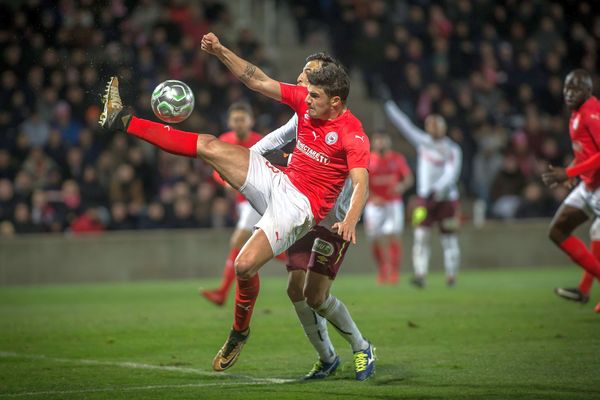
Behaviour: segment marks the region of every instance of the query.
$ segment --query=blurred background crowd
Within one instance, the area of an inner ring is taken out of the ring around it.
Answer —
[[[200,161],[171,156],[126,135],[112,135],[98,130],[97,122],[106,77],[117,74],[122,82],[124,103],[133,105],[138,116],[155,120],[149,107],[151,90],[164,79],[184,80],[194,91],[197,106],[191,117],[177,128],[190,131],[218,133],[226,131],[226,110],[233,101],[247,99],[255,110],[257,132],[266,133],[284,123],[292,113],[285,107],[249,92],[216,61],[199,50],[201,35],[213,30],[233,50],[277,78],[276,59],[248,26],[233,29],[235,16],[224,1],[124,1],[68,0],[56,2],[33,0],[0,4],[0,234],[40,232],[96,232],[106,230],[232,226],[234,219],[233,197],[212,181],[210,168]],[[299,0],[275,4],[289,7],[296,22],[300,44],[318,32],[328,35],[333,53],[349,68],[360,72],[371,98],[377,100],[377,87],[382,81],[391,87],[397,103],[420,125],[427,114],[438,111],[448,119],[449,135],[461,145],[465,156],[462,178],[463,198],[485,201],[489,218],[550,217],[569,189],[561,187],[551,191],[542,186],[538,175],[548,164],[567,165],[571,154],[566,112],[562,104],[562,82],[567,71],[581,66],[594,74],[596,87],[600,87],[597,70],[600,35],[600,13],[594,1],[468,1]]]

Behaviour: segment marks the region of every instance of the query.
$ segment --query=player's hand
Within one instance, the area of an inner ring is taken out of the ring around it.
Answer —
[[[552,188],[568,180],[569,179],[564,168],[558,167],[554,167],[550,165],[548,170],[542,174],[542,179],[544,183],[551,188]]]
[[[346,241],[350,241],[354,244],[356,244],[356,224],[346,220],[340,222],[336,222],[332,227],[333,230]]]
[[[203,36],[201,43],[201,49],[209,54],[218,55],[221,51],[223,47],[218,38],[214,33],[211,32]]]

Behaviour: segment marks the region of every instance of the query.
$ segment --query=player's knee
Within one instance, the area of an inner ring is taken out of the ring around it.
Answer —
[[[215,153],[215,147],[213,144],[214,141],[217,140],[214,136],[205,134],[199,134],[197,141],[197,152],[199,156],[205,159],[210,159]]]
[[[566,237],[567,236],[558,225],[552,225],[549,230],[548,232],[548,236],[551,241],[558,245],[559,244],[563,242]]]
[[[287,294],[289,298],[292,302],[296,302],[304,300],[303,287],[296,284],[296,283],[292,282],[288,282],[287,290]]]
[[[234,267],[236,272],[236,276],[241,279],[249,279],[255,275],[256,271],[254,260],[247,256],[238,256],[234,263]]]
[[[325,302],[326,298],[325,294],[318,293],[312,292],[306,292],[304,293],[308,306],[315,310],[319,309],[321,305]]]

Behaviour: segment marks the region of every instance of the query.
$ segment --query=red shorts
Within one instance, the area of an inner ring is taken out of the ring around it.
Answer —
[[[459,204],[458,200],[438,201],[419,197],[417,200],[417,206],[425,207],[427,211],[425,219],[418,226],[430,227],[437,223],[442,233],[448,233],[455,232],[458,228],[458,213],[457,213]]]
[[[288,259],[286,267],[288,271],[299,270],[307,271],[309,269],[313,272],[328,276],[331,279],[335,279],[343,261],[348,248],[349,242],[345,241],[338,235],[321,226],[316,226],[303,237],[297,241],[287,250]]]

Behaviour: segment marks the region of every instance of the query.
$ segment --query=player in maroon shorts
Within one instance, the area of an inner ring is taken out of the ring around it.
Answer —
[[[575,156],[572,166],[565,168],[550,166],[548,171],[542,174],[543,182],[551,187],[564,183],[575,177],[579,177],[581,181],[565,200],[554,216],[550,226],[549,237],[560,248],[575,262],[591,275],[600,280],[600,263],[588,249],[584,243],[572,234],[575,229],[588,220],[590,216],[600,217],[600,149],[598,145],[600,141],[600,103],[596,97],[592,96],[593,83],[590,74],[582,69],[576,69],[568,74],[565,80],[563,91],[565,103],[571,112],[569,128],[573,151]]]
[[[366,201],[368,189],[368,175],[369,143],[360,123],[348,109],[345,103],[349,92],[349,77],[343,69],[334,64],[329,64],[308,75],[309,84],[308,88],[280,83],[270,78],[253,65],[241,59],[221,45],[214,33],[202,38],[202,49],[217,56],[226,66],[250,88],[290,106],[298,116],[298,138],[291,162],[284,174],[256,152],[220,141],[211,135],[190,133],[176,130],[171,127],[137,118],[124,108],[120,99],[117,78],[112,78],[108,86],[100,122],[103,127],[114,130],[122,130],[175,154],[201,158],[214,168],[233,187],[239,190],[263,216],[249,241],[243,247],[235,262],[237,285],[234,325],[226,342],[213,360],[213,368],[219,372],[231,367],[237,359],[249,333],[249,323],[259,289],[258,270],[270,259],[284,251],[325,217],[333,206],[347,177],[351,178],[353,187],[352,200],[345,218],[332,227],[347,241],[356,242],[356,225]],[[315,311],[331,320],[345,310],[345,306],[328,293],[329,281],[318,277],[307,280],[307,293],[317,293],[309,299]],[[373,346],[361,337],[361,370],[357,372],[357,380],[366,379],[374,370]]]
[[[405,216],[402,195],[413,183],[413,175],[403,155],[392,150],[391,138],[387,134],[377,133],[372,137],[372,149],[369,172],[369,178],[370,196],[364,211],[364,223],[365,231],[371,243],[372,252],[378,265],[378,284],[389,283],[394,284],[398,283],[402,251],[400,236],[403,230]]]

